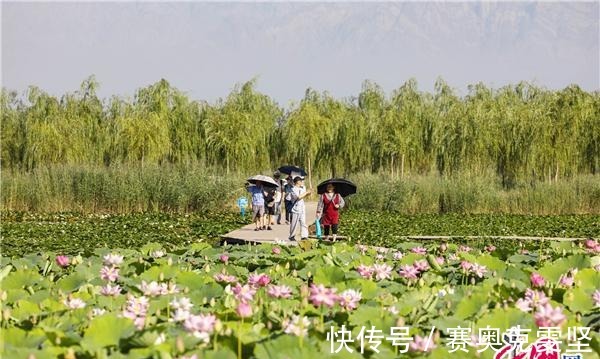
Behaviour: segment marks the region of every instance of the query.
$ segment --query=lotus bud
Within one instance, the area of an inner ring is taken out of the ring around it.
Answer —
[[[548,297],[551,298],[553,294],[553,292],[552,288],[549,288],[548,293]]]
[[[7,291],[1,291],[0,299],[3,301],[6,301],[7,299]]]
[[[77,256],[76,256],[70,259],[70,264],[72,265],[76,265],[82,263],[82,259],[80,255],[79,255]]]
[[[33,354],[28,354],[30,355],[26,358],[29,359],[37,359],[35,355]]]
[[[188,288],[187,286],[183,288],[183,293],[185,294],[189,293],[190,290],[189,287]]]
[[[396,326],[399,327],[403,327],[405,323],[405,321],[404,317],[398,317],[396,321]]]
[[[2,313],[3,321],[8,321],[11,317],[11,310],[7,308],[8,309],[4,309]]]
[[[503,278],[499,277],[501,278],[498,278],[498,285],[501,286],[502,286],[504,281],[503,282]]]
[[[309,278],[312,277],[312,274],[310,270],[307,274],[307,275]]]
[[[64,357],[64,359],[76,359],[75,352],[72,347],[67,350],[67,352]]]
[[[205,272],[209,273],[210,271],[210,264],[206,264],[204,270],[205,268]]]
[[[425,283],[422,277],[420,279],[419,277],[418,283],[419,287],[423,287],[425,284]]]
[[[227,327],[224,332],[225,335],[227,336],[231,336],[233,332],[231,328]]]
[[[224,328],[222,323],[221,321],[217,319],[214,326],[216,332],[220,333]]]
[[[511,281],[510,287],[511,289],[515,289],[516,287],[516,285],[514,281]]]
[[[471,285],[475,285],[476,282],[474,277],[471,277],[470,281],[471,283]]]
[[[581,318],[581,314],[582,313],[578,312],[576,314],[576,320],[579,324],[581,322],[582,316]]]
[[[138,260],[139,263],[144,263],[144,258],[143,257],[139,257]]]
[[[203,297],[202,304],[203,302],[203,306],[204,305],[208,303],[208,301],[207,297]]]
[[[173,262],[172,257],[169,257],[167,261],[167,264],[170,266],[172,266]]]
[[[58,346],[60,346],[61,342],[61,340],[60,336],[57,336],[55,340],[55,344]]]
[[[178,352],[181,353],[185,352],[185,347],[184,342],[181,336],[178,336],[176,340],[176,347]]]
[[[290,263],[288,262],[286,262],[285,267],[286,270],[289,270],[290,266]]]
[[[164,273],[162,272],[160,273],[159,274],[159,278],[158,278],[160,282],[164,281]]]
[[[295,277],[299,276],[298,275],[297,271],[295,268],[292,272],[292,276]]]
[[[273,326],[271,321],[267,321],[266,328],[270,331],[272,330]]]
[[[216,302],[215,298],[211,298],[209,302],[209,305],[212,307],[214,307],[216,303]]]

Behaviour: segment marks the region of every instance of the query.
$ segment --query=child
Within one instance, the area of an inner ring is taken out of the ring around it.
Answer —
[[[326,192],[320,196],[317,208],[316,217],[320,219],[323,226],[325,235],[327,240],[330,240],[329,234],[331,229],[334,243],[336,240],[339,221],[339,209],[344,207],[345,203],[343,197],[337,193],[336,194],[334,185],[330,183],[326,188]]]
[[[308,238],[308,227],[306,224],[306,219],[304,198],[312,193],[311,190],[306,190],[304,187],[303,178],[298,176],[293,179],[294,186],[291,193],[291,201],[292,205],[291,210],[290,233],[289,238],[290,241],[295,241],[295,237],[298,225],[300,226],[301,232],[301,240],[304,240]]]
[[[263,187],[261,182],[257,182],[256,185],[251,185],[247,187],[248,192],[252,193],[252,201],[253,221],[256,225],[255,231],[260,231],[258,230],[264,229],[263,218],[265,213],[264,198]]]

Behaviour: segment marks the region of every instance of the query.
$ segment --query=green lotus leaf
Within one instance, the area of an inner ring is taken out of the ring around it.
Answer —
[[[92,352],[105,347],[114,346],[118,345],[121,339],[129,337],[135,332],[135,328],[131,319],[124,318],[120,318],[113,314],[105,314],[92,319],[88,327],[85,331],[81,345],[83,349]]]

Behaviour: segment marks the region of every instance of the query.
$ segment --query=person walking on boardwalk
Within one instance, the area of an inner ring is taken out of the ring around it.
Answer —
[[[284,198],[285,212],[286,210],[285,219],[285,224],[289,224],[291,220],[292,202],[291,198],[294,186],[293,180],[291,176],[292,175],[290,175],[286,178],[287,182],[284,187],[284,193],[283,191]]]
[[[275,218],[275,223],[271,223],[271,225],[277,224],[281,224],[281,211],[282,213],[281,206],[282,194],[284,186],[284,181],[280,179],[281,175],[277,170],[274,174],[274,179],[278,182],[278,186],[275,193],[274,214]]]
[[[258,182],[254,185],[249,185],[247,188],[248,192],[250,192],[252,196],[252,201],[253,221],[256,224],[255,231],[258,231],[265,228],[264,224],[265,206],[265,193],[261,182]]]
[[[334,242],[336,240],[339,222],[339,209],[344,207],[345,203],[343,197],[339,194],[335,192],[335,188],[333,184],[327,184],[327,192],[320,195],[317,210],[316,216],[320,221],[323,226],[326,239],[330,240],[330,231]]]
[[[291,211],[290,230],[289,241],[295,241],[295,236],[299,225],[300,226],[301,240],[304,240],[308,238],[308,227],[306,223],[306,218],[304,198],[312,193],[310,189],[306,190],[304,187],[303,178],[298,176],[293,179],[294,186],[291,193],[291,198],[292,206]]]

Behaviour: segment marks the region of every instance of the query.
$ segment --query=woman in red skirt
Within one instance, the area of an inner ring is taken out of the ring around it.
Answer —
[[[329,235],[331,230],[334,242],[336,239],[339,221],[339,209],[343,207],[345,204],[343,197],[339,194],[335,192],[335,188],[333,184],[328,184],[326,188],[326,192],[320,196],[317,208],[316,217],[320,219],[320,223],[324,226],[324,234],[327,240],[330,239]]]

